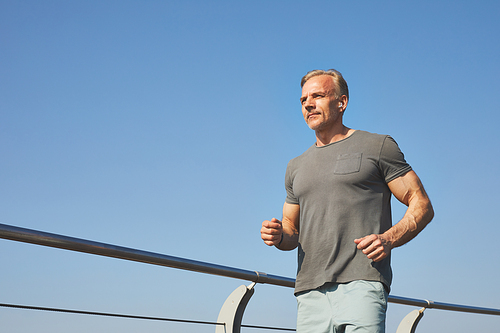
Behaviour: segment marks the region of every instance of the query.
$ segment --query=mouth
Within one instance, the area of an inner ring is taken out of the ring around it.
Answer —
[[[311,113],[307,115],[307,118],[308,120],[312,117],[318,116],[320,114],[318,113]]]

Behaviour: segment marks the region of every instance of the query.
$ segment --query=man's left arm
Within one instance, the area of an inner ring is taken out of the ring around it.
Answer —
[[[403,176],[397,178],[388,183],[389,188],[393,194],[397,199],[408,207],[404,216],[398,223],[382,234],[372,234],[359,239],[354,240],[358,249],[362,251],[370,259],[376,262],[386,258],[392,249],[403,245],[415,237],[432,220],[434,213],[431,203],[427,195],[419,178],[414,171],[410,171]]]

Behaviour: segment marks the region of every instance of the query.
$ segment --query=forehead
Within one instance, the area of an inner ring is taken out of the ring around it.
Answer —
[[[333,77],[329,75],[318,75],[320,76],[315,76],[309,79],[304,85],[302,89],[302,96],[312,92],[322,91],[323,92],[335,92],[335,86]]]

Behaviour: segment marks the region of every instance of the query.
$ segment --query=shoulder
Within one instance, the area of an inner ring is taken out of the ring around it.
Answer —
[[[383,134],[374,133],[366,131],[361,130],[357,130],[351,135],[359,140],[360,140],[383,142],[386,138],[390,137],[389,135]]]
[[[291,159],[288,163],[288,168],[299,165],[305,160],[313,153],[315,148],[315,144],[314,144],[311,146],[304,152],[300,155],[296,157]]]
[[[365,131],[360,130],[356,130],[352,135],[345,140],[345,144],[349,149],[367,153],[372,154],[379,154],[386,140],[391,137],[389,135],[373,133]]]

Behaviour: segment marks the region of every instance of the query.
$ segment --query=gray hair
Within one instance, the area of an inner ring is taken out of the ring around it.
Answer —
[[[338,98],[343,95],[347,95],[346,96],[349,101],[349,94],[348,87],[347,83],[340,72],[334,69],[327,70],[314,70],[310,71],[302,78],[301,83],[302,88],[306,82],[311,78],[316,76],[325,75],[333,76],[333,80],[336,87],[337,88],[335,92],[336,96],[334,97]]]

